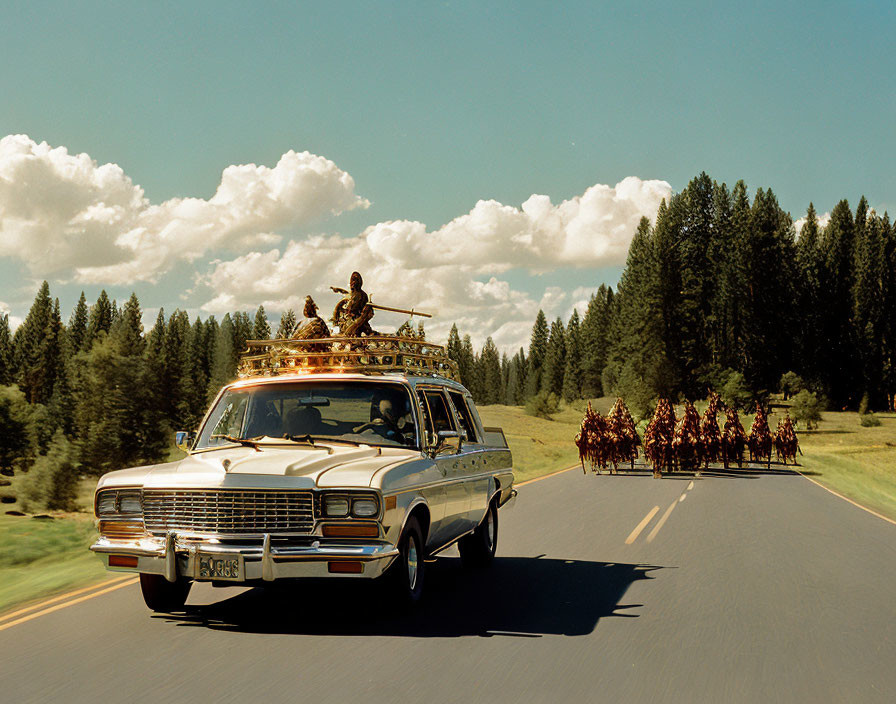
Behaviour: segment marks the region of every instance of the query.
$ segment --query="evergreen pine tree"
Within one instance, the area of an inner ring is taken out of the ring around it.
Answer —
[[[461,341],[456,323],[451,326],[446,347],[446,353],[449,358],[450,359],[459,364],[461,360]]]
[[[883,261],[884,275],[882,279],[882,306],[884,313],[881,366],[882,372],[882,388],[884,396],[884,406],[892,412],[896,409],[896,226],[892,225],[886,212],[881,221],[881,229],[883,244]]]
[[[565,339],[566,343],[566,354],[562,388],[563,398],[568,402],[582,398],[582,346],[580,325],[578,311],[574,310],[567,326]]]
[[[240,356],[247,348],[246,341],[252,337],[252,332],[253,326],[247,312],[235,312],[232,317],[233,328],[234,368],[236,368]]]
[[[48,421],[46,432],[41,434],[41,448],[48,447],[55,433],[60,430],[68,437],[72,437],[74,433],[73,405],[70,354],[70,343],[67,338],[67,333],[61,317],[58,297],[54,302],[53,310],[44,341],[43,347],[46,363],[51,368],[48,374],[53,380],[52,390],[47,401],[47,415]]]
[[[885,311],[883,307],[885,292],[885,281],[884,261],[886,255],[882,233],[883,222],[873,213],[870,217],[856,218],[855,267],[855,283],[853,293],[853,319],[858,350],[858,357],[861,367],[861,387],[856,395],[860,398],[867,395],[873,408],[879,408],[885,401],[882,392],[883,370],[882,342],[884,337]]]
[[[528,355],[528,364],[526,376],[526,398],[533,396],[539,392],[543,385],[543,367],[548,345],[549,329],[544,312],[539,310],[532,330]]]
[[[475,354],[471,339],[469,335],[465,335],[461,344],[460,357],[458,361],[461,382],[471,393],[477,401],[481,398],[481,394],[480,371],[477,365],[477,358]]]
[[[188,352],[185,358],[179,402],[179,409],[180,415],[184,422],[184,429],[194,429],[198,427],[206,408],[206,396],[209,380],[206,366],[210,351],[205,345],[205,327],[198,316],[188,334]]]
[[[119,351],[124,356],[142,356],[145,349],[145,341],[143,336],[142,313],[136,293],[132,293],[129,299],[120,312],[119,320],[112,335],[118,341]]]
[[[512,392],[512,396],[507,403],[515,405],[524,405],[526,397],[528,362],[524,349],[522,347],[514,356],[512,363],[513,370],[512,375],[514,382],[512,388],[508,387],[508,393]]]
[[[853,310],[852,294],[854,286],[854,221],[848,202],[842,199],[832,210],[829,223],[824,229],[822,243],[825,259],[821,285],[823,321],[822,333],[825,343],[819,351],[819,361],[822,371],[821,375],[828,385],[829,395],[835,408],[839,408],[849,404],[857,404],[858,368],[854,330],[851,318]]]
[[[822,333],[824,320],[823,305],[822,278],[824,263],[824,254],[821,247],[817,216],[814,205],[810,202],[806,215],[806,221],[800,231],[796,244],[798,280],[797,301],[799,308],[799,319],[803,322],[795,331],[797,338],[798,357],[795,368],[804,379],[815,385],[822,383],[822,372],[819,354],[823,345]]]
[[[581,363],[581,389],[584,397],[598,397],[606,395],[602,387],[602,373],[607,364],[610,350],[614,340],[616,301],[612,288],[602,284],[590,299],[580,331]]]
[[[229,314],[225,314],[218,329],[214,347],[210,377],[207,395],[207,399],[210,403],[224,385],[231,382],[236,377],[236,370],[234,362],[233,337],[233,324]]]
[[[111,328],[113,320],[113,310],[112,305],[105,290],[102,291],[96,302],[91,308],[88,322],[82,349],[89,350],[102,332],[108,334]]]
[[[187,359],[190,350],[189,343],[189,336],[191,329],[189,318],[187,312],[180,310],[175,310],[169,318],[165,336],[165,356],[164,387],[167,393],[164,405],[165,415],[172,428],[179,429],[185,428],[188,420],[183,413],[183,408],[179,401],[185,390],[186,386],[192,383],[192,379],[185,377],[185,372],[189,369]]]
[[[669,396],[675,387],[673,366],[668,362],[664,333],[664,322],[661,299],[659,266],[649,221],[643,217],[630,245],[626,266],[618,285],[618,310],[608,362],[602,377],[603,395],[619,393],[624,396],[632,412],[643,417],[651,408],[653,399],[659,396]],[[667,207],[662,202],[657,217],[657,228],[666,227]]]
[[[496,346],[491,337],[488,337],[479,356],[479,365],[481,380],[481,403],[488,405],[500,403],[503,399],[503,388],[500,357]]]
[[[271,330],[263,305],[259,305],[255,315],[252,333],[252,339],[259,340],[266,340],[271,338]]]
[[[76,354],[83,348],[86,337],[89,311],[87,306],[84,292],[82,290],[77,304],[71,316],[69,325],[68,334],[71,352],[72,354]]]
[[[562,396],[564,374],[566,362],[566,349],[565,330],[562,320],[558,317],[551,325],[549,338],[544,360],[542,383],[542,390],[554,393],[558,398]]]
[[[277,339],[287,339],[291,337],[296,325],[296,317],[295,312],[291,309],[289,309],[282,314],[276,336]]]
[[[794,302],[793,283],[796,277],[794,230],[790,216],[780,208],[772,191],[759,188],[756,193],[751,212],[749,236],[744,248],[744,272],[745,324],[742,332],[744,355],[743,374],[749,386],[756,391],[775,389],[781,375],[793,366],[793,333],[796,317]]]
[[[26,318],[16,331],[13,340],[14,352],[15,380],[30,404],[47,404],[52,395],[55,376],[58,370],[58,358],[61,353],[59,335],[54,314],[55,307],[50,297],[49,284],[44,280]]]
[[[9,314],[0,314],[0,386],[7,386],[12,384],[14,375],[12,335],[9,324]]]
[[[147,410],[146,422],[166,431],[171,431],[170,420],[167,416],[169,390],[167,372],[168,368],[166,339],[167,335],[167,328],[164,309],[160,309],[157,315],[156,320],[146,339],[144,355],[143,375],[147,389],[147,395],[149,406]]]

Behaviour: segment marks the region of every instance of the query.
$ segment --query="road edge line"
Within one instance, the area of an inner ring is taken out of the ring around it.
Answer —
[[[896,521],[873,510],[857,502],[834,490],[813,479],[794,467],[793,469],[801,476],[821,488],[859,508],[877,517],[894,525],[896,525]]]
[[[99,591],[64,602],[22,617],[7,623],[0,625],[0,632],[15,626],[39,617],[85,601],[124,587],[133,585],[137,583],[139,579],[135,579],[117,583]]]
[[[28,612],[34,611],[85,592],[96,590],[131,578],[133,576],[129,574],[101,581],[94,584],[38,601],[30,605],[11,612],[0,614],[0,622],[5,621]]]
[[[555,476],[562,473],[570,471],[581,466],[580,464],[576,464],[569,467],[559,470],[553,472],[546,475],[523,481],[519,483],[515,483],[514,486],[519,487],[539,481]]]

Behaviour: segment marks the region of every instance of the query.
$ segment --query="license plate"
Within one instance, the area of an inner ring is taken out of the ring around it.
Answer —
[[[243,580],[244,570],[242,555],[212,555],[197,553],[196,578],[208,580],[230,580],[239,581]]]

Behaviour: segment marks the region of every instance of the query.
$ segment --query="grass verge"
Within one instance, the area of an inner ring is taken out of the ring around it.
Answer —
[[[69,514],[49,519],[0,515],[0,614],[22,603],[45,597],[107,578],[108,574],[100,560],[87,549],[95,535],[92,517],[86,514]]]

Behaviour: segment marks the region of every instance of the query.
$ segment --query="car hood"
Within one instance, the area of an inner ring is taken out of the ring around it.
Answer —
[[[262,446],[259,452],[250,447],[231,447],[196,453],[176,462],[117,471],[105,475],[98,486],[143,486],[147,488],[304,488],[327,487],[369,487],[374,474],[385,467],[420,456],[417,450],[368,446],[323,445],[319,443],[318,447]]]

